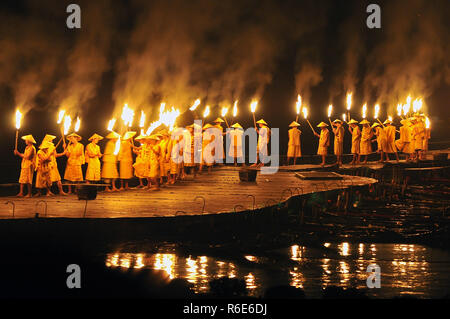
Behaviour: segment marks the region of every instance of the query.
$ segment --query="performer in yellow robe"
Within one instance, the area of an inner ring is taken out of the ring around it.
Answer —
[[[302,132],[297,128],[301,126],[298,122],[294,121],[289,125],[290,128],[288,132],[289,138],[288,144],[287,161],[287,165],[291,164],[290,163],[290,159],[293,158],[293,165],[296,165],[296,160],[302,156],[301,149],[301,136]]]
[[[270,130],[267,123],[263,120],[265,119],[261,119],[255,123],[260,127],[256,129],[256,130],[258,134],[257,151],[257,157],[259,160],[259,166],[264,166],[268,156],[268,145],[270,137]]]
[[[384,130],[384,131],[386,135],[386,152],[385,150],[386,156],[386,158],[389,162],[389,154],[390,154],[394,153],[397,161],[397,163],[399,163],[399,159],[396,146],[395,143],[396,130],[395,126],[392,125],[392,121],[388,119],[383,123],[385,125]]]
[[[377,148],[377,152],[380,153],[380,158],[379,162],[386,162],[384,154],[387,149],[387,143],[386,134],[384,130],[380,125],[379,123],[375,123],[372,125],[372,129],[374,129],[374,135],[376,136]]]
[[[144,182],[143,182],[146,177],[148,174],[148,168],[146,163],[144,162],[143,157],[143,152],[144,141],[146,138],[146,136],[140,135],[134,139],[137,141],[141,144],[139,147],[133,146],[133,151],[136,155],[136,159],[134,165],[133,163],[134,172],[135,176],[139,178],[139,185],[135,188],[141,188],[145,187]]]
[[[167,182],[168,184],[168,179],[170,168],[170,154],[169,156],[168,151],[170,140],[170,136],[167,130],[165,129],[161,131],[160,132],[161,138],[159,142],[160,152],[159,161],[160,159],[160,184],[162,185]]]
[[[174,184],[178,178],[180,178],[181,174],[183,158],[182,152],[183,148],[182,144],[183,142],[183,128],[177,128],[173,130],[171,135],[169,144],[168,153],[170,160],[170,173],[171,179],[170,184]]]
[[[64,192],[63,187],[61,181],[61,177],[58,169],[57,162],[57,158],[65,155],[63,151],[63,153],[57,153],[56,149],[59,144],[55,147],[54,143],[53,145],[53,141],[56,137],[56,136],[48,134],[47,133],[45,137],[44,138],[42,143],[46,142],[50,143],[49,147],[48,152],[51,153],[51,170],[50,174],[52,183],[56,183],[59,191],[60,196],[61,195],[66,195],[68,194]]]
[[[154,135],[148,136],[148,147],[149,153],[150,167],[148,177],[151,180],[149,184],[155,185],[150,190],[159,190],[160,184],[159,186],[160,170],[160,158],[159,160],[160,152],[160,146],[158,145],[159,139]]]
[[[34,170],[35,164],[36,150],[33,144],[37,143],[32,135],[28,135],[20,137],[26,142],[26,147],[24,153],[17,152],[19,151],[14,149],[14,154],[22,158],[21,165],[21,170],[19,179],[20,189],[19,193],[16,195],[19,197],[24,197],[24,186],[26,186],[28,191],[26,197],[32,197],[32,187]]]
[[[342,165],[343,145],[344,141],[344,137],[345,131],[343,126],[342,125],[342,121],[338,119],[336,119],[333,123],[333,126],[337,127],[336,128],[332,128],[335,137],[334,138],[334,154],[336,155],[337,159],[336,164],[338,165]]]
[[[201,144],[200,140],[202,135],[197,133],[196,135],[194,131],[198,131],[198,124],[192,124],[187,127],[187,133],[184,134],[184,147],[183,151],[184,157],[184,167],[192,171],[194,179],[196,178],[198,166],[199,166],[198,159],[195,152],[201,151]],[[186,175],[187,170],[185,170]],[[201,156],[200,159],[201,161]]]
[[[102,179],[104,179],[107,183],[111,182],[111,188],[106,188],[106,191],[119,191],[116,187],[116,180],[119,176],[117,168],[117,154],[115,154],[116,148],[116,144],[121,136],[115,132],[110,132],[106,137],[108,140],[105,147],[102,159],[103,163],[101,174]]]
[[[223,136],[226,134],[221,124],[225,122],[222,118],[217,118],[217,119],[213,121],[213,126],[219,129],[220,131],[220,137],[216,148],[215,149],[215,158],[218,159],[218,163],[222,166],[225,158],[224,145],[224,144]],[[219,160],[222,159],[222,161]]]
[[[395,142],[396,146],[399,151],[404,153],[407,157],[407,161],[411,161],[411,154],[415,152],[414,151],[411,147],[411,130],[410,123],[407,119],[403,119],[400,123],[403,125],[400,128],[400,138]]]
[[[228,133],[230,135],[230,139],[229,156],[233,158],[234,160],[234,165],[237,166],[239,162],[240,163],[244,163],[243,156],[242,144],[243,138],[243,127],[238,123],[236,123],[231,126],[234,130],[229,130]]]
[[[50,188],[52,184],[51,176],[52,164],[52,159],[51,161],[52,154],[49,149],[53,146],[50,142],[44,141],[39,148],[39,150],[37,153],[36,183],[35,185],[38,190],[37,196],[40,196],[40,190],[44,189],[48,191],[46,195],[47,196],[55,195],[51,192]]]
[[[322,159],[321,166],[325,166],[326,162],[326,157],[328,153],[328,148],[330,144],[329,135],[329,130],[327,129],[328,125],[326,123],[322,122],[317,125],[317,127],[321,128],[321,130],[320,136],[318,133],[314,132],[314,133],[318,138],[319,136],[319,142],[317,154],[321,155]]]
[[[84,150],[84,146],[79,142],[82,138],[77,133],[73,133],[67,136],[67,137],[70,142],[66,149],[65,154],[68,158],[65,172],[64,179],[73,182],[82,182],[83,178],[82,165],[85,164]],[[71,185],[69,185],[68,191],[69,195],[72,191]]]
[[[212,124],[207,124],[203,126],[202,141],[202,150],[201,159],[202,159],[199,170],[201,173],[203,169],[203,166],[207,166],[209,174],[211,172],[212,166],[214,163],[214,150],[211,150],[211,146],[207,146],[214,142],[214,135],[210,132],[209,128],[215,128]]]
[[[370,122],[365,119],[364,120],[359,123],[364,126],[363,127],[361,134],[360,153],[361,161],[362,157],[362,156],[366,156],[364,161],[361,163],[365,164],[367,163],[368,157],[372,152],[372,140],[371,142],[374,133],[370,126]]]
[[[85,158],[88,165],[86,172],[86,179],[88,183],[93,182],[99,182],[101,179],[101,166],[100,159],[102,155],[99,144],[98,146],[97,143],[104,138],[96,133],[88,139],[92,142],[86,146]]]
[[[348,129],[352,136],[352,144],[351,153],[353,154],[353,158],[351,162],[352,165],[359,164],[360,160],[360,153],[361,135],[361,131],[356,120],[352,119],[348,122],[349,126]]]
[[[133,167],[132,144],[131,140],[137,132],[129,132],[125,133],[121,141],[121,144],[117,159],[118,159],[119,163],[120,180],[120,190],[129,189],[129,180],[134,177]]]
[[[424,141],[426,134],[425,130],[426,132],[425,126],[421,119],[417,116],[418,117],[413,117],[412,122],[413,120],[412,132],[414,143],[415,157],[416,161],[423,158],[423,149]]]

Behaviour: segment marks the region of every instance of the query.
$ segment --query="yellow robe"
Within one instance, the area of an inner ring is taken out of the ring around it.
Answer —
[[[132,148],[129,140],[125,140],[127,141],[122,141],[121,144],[120,150],[118,156],[118,160],[120,163],[119,167],[120,169],[120,178],[123,179],[130,179],[134,176],[133,171],[133,165]]]
[[[359,127],[357,125],[356,127],[352,129],[352,144],[351,153],[354,154],[360,154],[361,136],[361,131]]]
[[[36,185],[35,183],[36,188],[44,188],[51,187],[52,184],[51,175],[52,166],[51,159],[52,154],[47,151],[46,153],[44,150],[39,150],[37,154],[37,163]]]
[[[398,150],[404,153],[409,154],[414,153],[414,145],[412,145],[411,140],[411,130],[410,126],[406,125],[404,125],[400,127],[400,136],[399,140],[396,140],[396,146]]]
[[[329,130],[325,128],[326,129],[322,129],[320,135],[318,149],[317,154],[320,155],[327,155],[328,151],[328,148],[330,144],[329,137]]]
[[[387,146],[386,134],[383,128],[378,126],[378,127],[375,128],[375,134],[377,137],[377,152],[386,152],[387,148],[386,144]]]
[[[388,127],[387,125],[384,129],[386,136],[386,153],[393,153],[397,152],[397,149],[395,143],[396,128],[394,126],[390,125]]]
[[[208,166],[212,166],[214,162],[214,151],[211,146],[207,146],[214,141],[214,135],[210,134],[211,133],[207,131],[209,130],[205,130],[203,133],[202,138],[202,160],[203,164]]]
[[[287,157],[300,157],[302,156],[301,149],[301,141],[300,139],[301,135],[301,131],[298,129],[294,127],[294,128],[289,129],[288,134],[289,134],[289,138],[288,147]]]
[[[22,184],[32,184],[35,165],[36,150],[34,146],[30,145],[25,148],[24,155],[21,162],[21,170],[19,179],[19,183]]]
[[[68,158],[65,172],[64,179],[74,182],[79,181],[83,181],[83,175],[81,166],[85,163],[84,150],[84,146],[80,143],[75,144],[70,143],[67,147],[67,153]]]
[[[412,131],[414,142],[414,149],[417,150],[423,150],[424,146],[424,142],[426,134],[426,129],[424,123],[420,120],[418,124],[417,122],[413,127]]]
[[[117,157],[118,156],[114,155],[115,147],[116,142],[112,140],[109,140],[106,145],[105,147],[104,154],[102,158],[103,164],[101,173],[101,177],[105,179],[117,179],[119,176],[117,168]]]
[[[160,176],[160,165],[159,161],[160,147],[159,145],[149,145],[150,164],[150,168],[149,172],[148,177],[153,178],[159,178]]]
[[[91,143],[86,146],[85,158],[86,158],[87,165],[88,163],[86,174],[86,180],[91,181],[99,181],[101,178],[101,165],[99,157],[100,153],[101,154],[99,145],[95,145]]]
[[[243,131],[240,129],[235,129],[231,131],[230,132],[230,141],[231,141],[229,149],[229,156],[234,158],[238,158],[243,157],[242,147],[242,143]]]
[[[160,165],[160,175],[164,177],[164,176],[168,176],[168,175],[170,168],[169,157],[167,153],[168,153],[168,145],[170,141],[169,139],[162,139],[159,144],[161,153],[159,157]]]
[[[265,126],[263,126],[263,127],[259,129],[258,142],[258,152],[263,156],[267,156],[268,154],[268,147],[270,132],[269,128]]]
[[[51,162],[51,170],[50,175],[52,183],[55,182],[61,181],[61,177],[58,169],[56,157],[56,151],[55,147],[53,147],[49,149],[49,152],[51,152],[51,158],[50,156]]]
[[[340,126],[333,131],[335,131],[334,144],[334,154],[337,155],[342,155],[343,153],[343,149],[344,137],[345,131],[343,126],[342,125]]]
[[[172,139],[171,140],[169,146],[169,155],[168,153],[170,160],[170,174],[174,175],[179,173],[179,171],[182,166],[181,158],[182,159],[183,158],[181,153],[180,152],[182,148],[181,147],[181,142],[177,142],[176,140]]]
[[[373,132],[371,128],[369,127],[363,127],[361,134],[360,153],[360,155],[368,155],[372,153],[372,148],[371,139],[373,135]]]

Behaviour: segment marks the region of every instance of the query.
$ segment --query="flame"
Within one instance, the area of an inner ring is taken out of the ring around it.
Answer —
[[[306,107],[303,107],[302,111],[305,119],[307,119],[308,115],[308,111]]]
[[[343,112],[342,117],[344,122],[346,122],[346,114],[344,113]]]
[[[390,114],[388,117],[389,121],[391,121],[392,123],[393,119],[393,118]]]
[[[114,154],[113,152],[114,155],[118,155],[118,154],[120,150],[121,142],[121,138],[120,135],[115,144]]]
[[[352,93],[348,93],[347,96],[347,110],[350,110],[352,103]]]
[[[410,105],[406,104],[404,104],[403,107],[403,113],[405,116],[409,113],[410,107]]]
[[[166,103],[162,103],[160,110],[159,119],[156,121],[152,122],[146,132],[146,135],[150,135],[153,131],[155,129],[162,124],[163,124],[169,127],[169,130],[173,130],[177,117],[180,115],[180,111],[172,106],[170,111],[168,111],[164,112],[165,104]]]
[[[375,107],[374,118],[377,119],[378,119],[379,115],[380,108],[379,104],[376,104]]]
[[[210,107],[211,106],[207,105],[204,111],[203,116],[205,119],[208,115],[209,117],[210,111]]]
[[[364,120],[366,118],[367,110],[367,103],[363,105],[362,110],[362,116]]]
[[[17,109],[15,115],[16,125],[16,129],[19,130],[21,125],[22,113],[18,110],[20,109]]]
[[[403,109],[401,104],[398,104],[397,107],[397,112],[398,116],[402,116],[402,113]]]
[[[251,102],[250,108],[251,106],[251,112],[253,113],[255,112],[257,107],[258,101],[254,100]]]
[[[425,123],[426,129],[429,129],[431,126],[431,122],[429,118],[427,117],[426,116]]]
[[[419,111],[422,107],[422,99],[416,99],[413,103],[413,111],[415,112],[419,112]]]
[[[127,104],[125,104],[122,110],[122,114],[121,117],[124,122],[125,125],[131,127],[132,125],[133,120],[134,116],[134,111],[130,108],[129,108]]]
[[[237,105],[238,101],[237,99],[234,103],[233,110],[233,116],[234,118],[237,114],[237,110],[238,112]]]
[[[296,106],[296,111],[297,115],[300,113],[302,104],[302,100],[300,95],[299,94],[297,99]]]
[[[410,107],[411,103],[411,96],[409,95],[406,100],[407,101],[408,109]]]
[[[140,128],[143,128],[145,124],[145,115],[144,111],[141,111],[141,115],[139,125]]]
[[[64,135],[67,135],[69,131],[71,125],[71,121],[72,121],[70,116],[68,115],[67,114],[64,118],[64,124],[63,122],[64,130]]]
[[[328,118],[330,118],[332,113],[333,106],[330,104],[328,108]]]
[[[190,108],[191,111],[193,111],[200,105],[201,101],[200,99],[197,99],[194,103]]]
[[[115,127],[116,119],[114,118],[112,119],[108,122],[108,125],[107,130],[109,131],[113,131],[114,125]]]
[[[81,121],[79,117],[78,116],[74,127],[74,131],[77,132],[79,131],[81,123]]]
[[[65,110],[60,110],[58,114],[58,117],[57,124],[61,124],[61,123],[63,119],[65,114]]]
[[[162,113],[163,114],[165,107],[166,103],[162,102],[160,106],[160,113],[159,111],[160,117]]]
[[[222,107],[221,112],[221,116],[224,117],[225,117],[228,111],[228,108],[226,107]]]

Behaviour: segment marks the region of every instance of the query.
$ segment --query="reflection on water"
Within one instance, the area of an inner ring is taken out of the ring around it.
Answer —
[[[192,257],[180,257],[173,253],[144,254],[140,253],[112,253],[107,255],[106,267],[141,268],[150,268],[164,271],[169,278],[183,278],[190,282],[196,292],[208,292],[210,280],[226,276],[244,280],[250,296],[261,296],[269,286],[286,284],[304,289],[307,296],[313,298],[320,298],[322,289],[330,285],[347,287],[366,288],[367,266],[375,262],[381,269],[381,289],[367,289],[367,295],[374,297],[383,297],[387,298],[404,294],[414,295],[425,298],[442,297],[449,292],[450,262],[450,253],[418,245],[400,244],[371,244],[342,242],[344,243],[324,243],[322,248],[313,248],[294,245],[277,253],[284,253],[287,259],[283,260],[247,255],[243,258],[260,266],[253,268],[251,264],[239,265],[232,262],[204,256]]]

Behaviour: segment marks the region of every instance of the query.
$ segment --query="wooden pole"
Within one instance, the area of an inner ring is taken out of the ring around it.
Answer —
[[[256,122],[254,112],[252,112],[254,124],[255,130],[256,128]]]
[[[18,138],[18,134],[19,130],[16,130],[15,143],[15,150],[17,151]]]
[[[317,132],[313,129],[313,128],[311,124],[307,118],[307,121],[310,127],[314,134],[315,133]]]
[[[230,127],[225,116],[224,115],[224,119],[226,124],[228,128]]]

